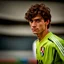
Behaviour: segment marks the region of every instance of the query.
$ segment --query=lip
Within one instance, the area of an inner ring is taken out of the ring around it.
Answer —
[[[32,31],[36,31],[38,29],[32,28]]]

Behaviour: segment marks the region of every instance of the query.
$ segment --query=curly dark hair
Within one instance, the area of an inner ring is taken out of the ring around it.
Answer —
[[[48,19],[51,23],[51,19],[50,8],[46,7],[42,2],[42,4],[38,4],[32,5],[29,9],[25,14],[25,19],[29,21],[33,20],[31,19],[33,18],[38,14],[40,14],[44,20],[46,22]],[[50,24],[49,22],[48,29]]]

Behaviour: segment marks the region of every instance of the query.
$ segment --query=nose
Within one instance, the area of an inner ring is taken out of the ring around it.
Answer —
[[[36,27],[36,22],[34,20],[32,23],[32,27]]]

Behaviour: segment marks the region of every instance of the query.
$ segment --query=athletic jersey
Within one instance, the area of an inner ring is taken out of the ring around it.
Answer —
[[[36,54],[35,54],[37,61],[38,59],[38,64],[64,64],[64,40],[57,36],[51,32],[50,32],[40,41],[37,39],[34,43],[36,48],[33,48],[34,52],[36,51]]]

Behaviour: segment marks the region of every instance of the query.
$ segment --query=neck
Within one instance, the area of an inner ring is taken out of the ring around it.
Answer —
[[[37,34],[37,36],[40,42],[46,35],[47,35],[49,31],[47,31],[49,30],[45,31],[41,33]]]

